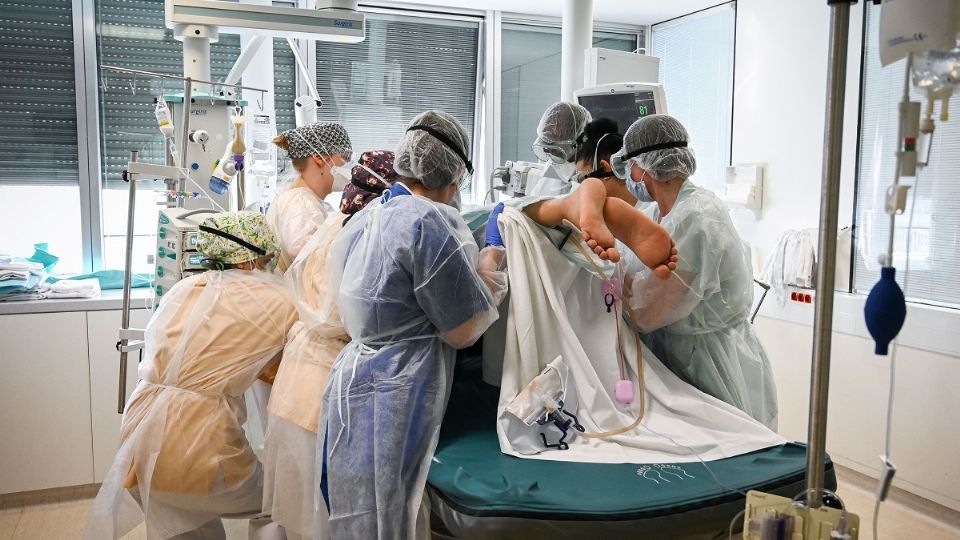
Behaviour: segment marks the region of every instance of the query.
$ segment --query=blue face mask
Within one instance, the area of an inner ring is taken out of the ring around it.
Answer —
[[[630,176],[626,181],[629,192],[640,202],[648,203],[656,201],[650,194],[643,180],[643,175],[646,174],[644,170],[640,181],[634,181]]]

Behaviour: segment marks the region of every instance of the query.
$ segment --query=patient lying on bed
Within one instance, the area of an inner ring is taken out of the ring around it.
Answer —
[[[549,227],[560,225],[565,220],[578,225],[587,244],[601,259],[619,263],[621,255],[616,247],[616,240],[620,240],[631,249],[644,264],[652,269],[657,277],[666,279],[676,267],[678,258],[676,249],[667,231],[648,216],[621,199],[608,196],[602,181],[594,177],[583,181],[579,189],[564,197],[537,202],[525,207],[523,212],[538,224]]]

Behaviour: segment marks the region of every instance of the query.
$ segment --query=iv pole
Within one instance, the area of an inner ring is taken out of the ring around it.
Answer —
[[[129,328],[132,272],[132,259],[136,190],[136,180],[156,178],[176,179],[179,192],[186,190],[186,180],[187,136],[190,132],[192,83],[202,83],[236,89],[247,89],[264,93],[264,89],[243,86],[236,84],[228,84],[138,70],[109,66],[101,66],[105,70],[140,75],[161,79],[181,80],[184,84],[184,111],[181,129],[180,152],[180,162],[171,166],[158,166],[139,162],[137,150],[131,151],[131,156],[124,174],[124,180],[128,182],[128,204],[126,245],[121,322],[118,341],[116,347],[120,354],[117,405],[118,414],[122,414],[125,408],[126,396],[127,362],[129,353],[143,348],[143,330]],[[183,201],[178,201],[176,205],[181,206]]]
[[[808,429],[806,505],[810,508],[819,508],[822,504],[822,491],[824,486],[825,452],[835,278],[837,231],[842,143],[843,115],[845,93],[850,7],[857,0],[826,0],[831,11],[824,141],[818,252],[820,259],[817,266],[817,289],[814,324],[814,342],[811,377]]]

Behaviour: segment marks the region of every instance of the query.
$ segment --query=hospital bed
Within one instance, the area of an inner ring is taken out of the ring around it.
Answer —
[[[572,538],[634,539],[693,538],[725,538],[732,519],[744,508],[745,498],[741,493],[752,489],[792,497],[805,490],[806,446],[794,443],[707,463],[683,463],[675,466],[652,464],[591,464],[515,458],[500,452],[495,426],[499,389],[482,382],[480,351],[476,348],[460,353],[450,399],[426,488],[432,505],[434,538],[525,540]],[[833,464],[827,457],[825,464],[826,487],[833,490],[837,487]]]

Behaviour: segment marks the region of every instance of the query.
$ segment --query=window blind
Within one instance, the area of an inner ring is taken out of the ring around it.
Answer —
[[[500,154],[501,162],[521,160],[526,161],[537,161],[532,151],[532,144],[536,138],[536,130],[541,116],[548,106],[560,99],[561,55],[561,32],[559,28],[517,24],[504,24],[502,28]],[[593,31],[593,46],[631,52],[637,48],[637,34],[619,34]]]
[[[139,160],[155,163],[164,163],[163,138],[157,127],[153,111],[156,97],[161,94],[178,94],[183,92],[183,82],[172,80],[164,81],[164,89],[159,88],[162,81],[102,70],[100,74],[100,99],[103,184],[109,188],[124,187],[120,175],[126,164],[131,150],[140,150]],[[97,37],[99,64],[178,75],[182,75],[182,43],[175,40],[170,30],[164,25],[164,2],[160,0],[97,0]],[[240,37],[235,34],[220,34],[218,42],[211,44],[211,79],[223,81],[240,52]],[[143,189],[159,189],[151,183],[143,183]]]
[[[693,178],[697,184],[722,194],[725,181],[725,169],[730,163],[733,97],[733,78],[735,15],[735,1],[670,22],[652,26],[652,54],[660,58],[660,81],[664,86],[669,114],[681,121],[688,130],[697,160],[697,171]]]
[[[273,45],[274,79],[274,106],[276,110],[276,116],[275,121],[278,133],[295,127],[295,116],[293,105],[296,95],[296,82],[297,70],[294,56],[286,40],[279,38],[274,38]]]
[[[358,44],[344,44],[317,42],[317,88],[325,105],[317,112],[319,120],[343,122],[350,135],[355,155],[368,150],[395,150],[410,120],[419,113],[431,109],[440,109],[454,116],[465,128],[474,147],[474,120],[476,107],[479,36],[479,22],[451,20],[368,13],[366,21],[366,39]],[[476,162],[473,149],[468,149],[468,155]]]
[[[911,237],[909,278],[905,292],[909,300],[960,308],[960,275],[956,270],[960,265],[960,156],[960,123],[953,121],[944,123],[937,122],[931,150],[931,163],[920,174],[917,185],[912,177],[900,179],[906,185],[917,186],[909,191],[906,213],[896,219],[894,259],[898,279],[902,287],[905,268],[908,229]],[[898,104],[902,93],[905,59],[884,68],[880,64],[878,46],[880,7],[867,3],[866,39],[864,49],[855,233],[854,276],[854,291],[867,294],[879,277],[878,256],[886,252],[889,230],[889,218],[884,211],[885,191],[893,182],[898,120]],[[960,114],[960,100],[953,99],[950,114],[954,121]],[[925,97],[911,88],[911,99],[925,103]],[[910,212],[916,198],[913,227],[909,230]],[[941,106],[938,101],[934,119],[939,118]]]
[[[0,130],[0,183],[78,184],[79,180],[73,34],[71,0],[15,0],[4,2],[0,15],[0,124],[4,129]]]

